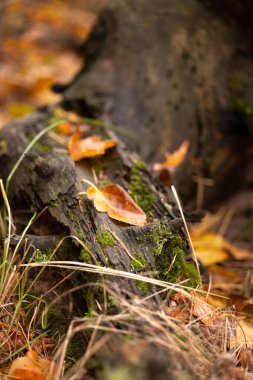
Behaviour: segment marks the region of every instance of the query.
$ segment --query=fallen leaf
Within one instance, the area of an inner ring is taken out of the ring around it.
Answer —
[[[63,119],[70,123],[70,124],[74,123],[77,124],[81,123],[82,120],[81,117],[74,112],[70,111],[67,111],[63,109],[59,106],[57,106],[54,110],[54,115],[56,118]]]
[[[240,271],[235,271],[224,267],[220,265],[212,265],[208,267],[208,271],[211,276],[212,282],[212,292],[214,292],[229,297],[229,299],[225,298],[220,298],[209,296],[209,301],[213,306],[218,307],[223,307],[231,305],[231,298],[234,299],[234,294],[238,293],[238,288],[240,288],[243,281],[242,275]]]
[[[223,239],[224,248],[225,248],[234,259],[239,260],[252,260],[253,258],[253,252],[236,246],[227,240],[225,239]]]
[[[230,339],[230,347],[231,349],[240,346],[249,344],[252,345],[253,341],[253,324],[241,320],[236,323],[235,331],[234,336],[235,337]]]
[[[68,123],[63,123],[59,125],[58,125],[57,129],[58,131],[67,135],[71,135],[72,131],[71,130],[71,125]]]
[[[100,136],[95,135],[88,137],[84,139],[81,139],[81,134],[80,129],[81,128],[77,127],[73,135],[70,139],[68,144],[71,157],[75,161],[81,160],[81,159],[105,154],[106,150],[113,147],[117,145],[116,141],[112,140],[102,140]]]
[[[146,223],[146,215],[143,211],[134,201],[131,197],[120,185],[114,184],[115,185],[106,186],[100,189],[98,189],[94,186],[89,187],[86,192],[88,199],[93,200],[97,211],[106,212],[113,219],[127,223],[133,225],[140,226],[144,226]]]
[[[253,260],[253,252],[246,250],[236,246],[230,242],[221,235],[210,230],[213,226],[217,224],[224,215],[224,210],[221,209],[218,213],[214,214],[207,214],[203,220],[197,225],[191,228],[191,237],[193,244],[197,257],[201,260],[203,264],[209,266],[218,262],[224,261],[231,257],[237,260]]]
[[[201,221],[200,223],[194,224],[193,228],[192,226],[191,229],[191,233],[195,235],[193,236],[200,236],[209,231],[216,225],[221,221],[221,219],[225,217],[225,214],[226,210],[221,208],[218,212],[214,213],[206,212],[204,217]]]
[[[12,363],[9,370],[8,377],[11,378],[17,378],[20,380],[44,380],[49,379],[47,380],[53,379],[53,375],[49,377],[49,372],[51,361],[47,359],[41,358],[36,351],[31,350],[26,353],[26,356],[15,359]],[[56,371],[51,371],[54,372]]]
[[[199,258],[203,264],[208,266],[216,263],[224,261],[231,257],[237,260],[253,260],[253,252],[246,250],[236,246],[220,235],[210,231],[203,234],[195,236],[192,232],[191,236],[193,244],[198,260]]]
[[[192,317],[196,318],[204,324],[209,327],[217,325],[217,318],[218,312],[207,302],[206,297],[191,291],[187,294],[178,293],[174,294],[171,298],[177,305],[179,309],[173,313],[173,316],[176,317],[186,323],[187,322],[192,319]],[[182,316],[179,315],[182,313]]]
[[[247,366],[247,370],[251,372],[253,371],[253,358],[252,349],[250,348],[244,348],[240,350],[238,354],[238,360],[241,366],[245,367],[246,368]]]
[[[203,234],[195,236],[192,232],[191,237],[192,241],[197,258],[205,265],[210,265],[227,260],[229,258],[229,254],[226,249],[224,245],[224,241],[223,237],[213,232],[207,232]]]
[[[162,163],[158,163],[154,164],[153,169],[156,171],[161,171],[162,169],[166,169],[170,171],[174,171],[184,160],[189,147],[189,141],[185,140],[180,146],[177,150],[172,153],[168,153],[167,152],[165,161]]]

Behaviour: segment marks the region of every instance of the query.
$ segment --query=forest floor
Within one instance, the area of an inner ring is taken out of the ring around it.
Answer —
[[[69,82],[82,66],[82,44],[88,36],[100,8],[105,4],[107,0],[90,0],[85,2],[81,0],[48,0],[41,2],[29,0],[3,0],[0,5],[0,53],[1,57],[0,72],[0,128],[14,118],[29,114],[39,106],[56,103],[61,99],[50,88],[55,83],[62,83],[62,78]],[[173,305],[180,305],[180,312],[174,309],[174,317],[189,326],[190,316],[201,321],[202,325],[216,328],[220,324],[221,314],[215,314],[215,318],[211,320],[209,315],[215,310],[223,313],[223,323],[228,324],[232,315],[236,318],[243,333],[237,336],[237,341],[228,347],[224,333],[220,342],[212,343],[216,348],[218,354],[231,352],[231,363],[240,364],[245,369],[239,371],[227,363],[227,367],[230,378],[241,379],[251,378],[250,373],[253,369],[253,358],[251,351],[253,340],[253,304],[252,300],[253,280],[252,272],[253,268],[253,233],[253,193],[245,189],[224,204],[214,205],[202,222],[192,228],[190,232],[197,257],[202,264],[204,276],[203,291],[210,293],[207,304],[201,306],[197,301],[188,300],[186,295],[174,298]],[[210,374],[204,373],[207,367],[203,360],[203,368],[199,370],[200,378],[211,378]],[[141,306],[131,309],[131,317],[140,318]],[[155,318],[152,314],[149,321],[151,327],[159,330],[159,334],[163,333],[159,326],[155,326]],[[41,341],[39,345],[49,347],[53,341]],[[219,378],[225,378],[217,363],[216,368]],[[38,361],[35,351],[30,351],[34,361]],[[137,361],[127,352],[128,361]],[[123,307],[126,308],[126,301],[121,300]],[[135,354],[138,359],[139,352],[137,349]],[[24,344],[24,352],[29,344]],[[89,346],[89,356],[93,348]],[[1,321],[0,323],[0,339],[1,337]],[[186,334],[182,327],[181,333]],[[105,321],[111,326],[111,321]],[[218,293],[221,297],[213,296]],[[8,358],[12,357],[11,351]],[[162,312],[159,318],[163,318]],[[123,322],[121,327],[125,328]],[[145,331],[148,337],[149,332]],[[14,350],[14,354],[19,354]]]

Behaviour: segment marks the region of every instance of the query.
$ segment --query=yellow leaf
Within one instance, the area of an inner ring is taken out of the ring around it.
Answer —
[[[198,259],[205,265],[209,265],[217,263],[225,260],[229,258],[229,255],[227,251],[224,246],[224,241],[223,237],[212,232],[206,232],[205,234],[199,235],[195,237],[193,233],[191,236],[192,240],[195,251]]]
[[[81,139],[81,133],[79,127],[77,127],[73,135],[70,139],[68,144],[71,157],[75,161],[81,160],[81,159],[105,154],[106,150],[113,147],[117,145],[116,141],[110,140],[102,140],[100,136],[96,136],[96,135],[88,137],[84,139]]]
[[[114,184],[115,185],[105,186],[99,190],[94,186],[89,187],[86,192],[88,199],[93,200],[97,211],[106,212],[113,219],[127,223],[133,225],[140,226],[144,226],[146,223],[146,216],[142,209],[137,205],[131,197],[121,186]]]

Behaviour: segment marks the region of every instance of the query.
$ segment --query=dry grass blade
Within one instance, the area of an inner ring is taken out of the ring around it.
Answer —
[[[207,292],[200,289],[194,289],[190,287],[185,285],[167,282],[153,278],[130,272],[123,271],[110,268],[82,262],[70,261],[60,261],[54,260],[56,261],[33,262],[26,264],[21,264],[20,267],[28,267],[32,268],[45,267],[50,267],[66,269],[91,273],[97,273],[97,274],[113,276],[125,278],[131,280],[142,281],[174,291],[183,293],[187,296],[189,290],[193,290],[199,293],[208,294]],[[211,295],[216,296],[216,294],[209,293]]]
[[[193,244],[191,238],[189,230],[185,219],[181,204],[176,190],[174,186],[172,184],[171,189],[175,198],[180,211],[181,217],[182,217],[186,232],[187,232],[188,237],[192,252],[193,256],[199,275],[199,278],[201,282],[201,277],[198,260],[195,252]]]

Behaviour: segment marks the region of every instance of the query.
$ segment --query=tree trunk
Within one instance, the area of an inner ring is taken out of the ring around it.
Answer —
[[[177,173],[175,183],[184,199],[189,201],[193,196],[195,187],[194,176],[209,178],[214,181],[214,186],[206,189],[206,204],[226,198],[243,183],[252,142],[253,118],[252,51],[251,47],[252,29],[249,20],[253,10],[252,4],[248,1],[214,2],[191,0],[160,0],[153,2],[142,0],[114,0],[102,12],[84,48],[85,63],[83,68],[71,84],[58,89],[64,90],[64,104],[66,108],[78,110],[81,114],[102,116],[114,124],[124,126],[136,135],[134,140],[124,136],[124,141],[146,161],[152,163],[160,160],[166,151],[173,151],[187,138],[191,143],[185,162]]]

